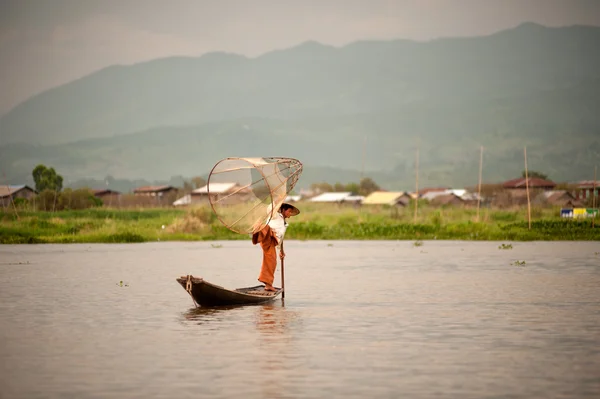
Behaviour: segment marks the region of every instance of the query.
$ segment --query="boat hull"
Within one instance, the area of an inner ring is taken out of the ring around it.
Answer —
[[[251,287],[240,288],[232,290],[213,284],[200,277],[196,277],[190,275],[178,277],[176,280],[192,297],[195,303],[200,306],[205,307],[227,306],[234,305],[247,305],[258,304],[268,302],[273,300],[281,294],[282,290],[278,288],[276,292],[265,291],[263,285]]]

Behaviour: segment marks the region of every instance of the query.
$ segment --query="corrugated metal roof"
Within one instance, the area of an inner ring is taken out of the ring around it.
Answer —
[[[234,188],[238,184],[234,182],[230,183],[210,183],[210,194],[222,194],[227,192]],[[194,190],[193,189],[192,194],[208,194],[208,184],[202,187]]]
[[[448,189],[444,191],[431,191],[421,196],[421,198],[427,200],[432,200],[438,197],[447,195],[451,194],[464,200],[471,199],[473,194],[469,193],[464,189]],[[477,198],[477,194],[475,194],[475,199]]]
[[[311,202],[341,202],[348,198],[352,196],[352,192],[327,192],[316,196],[310,199]]]
[[[431,187],[427,188],[419,189],[418,194],[422,196],[430,192],[444,192],[450,189],[451,188],[445,187],[438,187],[432,188],[434,187]]]
[[[369,195],[363,200],[362,204],[375,205],[395,205],[398,199],[404,195],[409,195],[404,192],[395,192],[375,191]]]
[[[436,198],[442,196],[447,195],[450,193],[446,190],[444,191],[430,191],[422,195],[420,198],[426,200],[430,200],[430,201]]]

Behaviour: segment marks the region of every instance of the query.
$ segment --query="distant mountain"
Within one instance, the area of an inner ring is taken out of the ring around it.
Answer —
[[[254,59],[223,53],[211,53],[198,58],[173,57],[127,66],[113,66],[67,84],[44,92],[19,105],[0,119],[1,143],[23,142],[33,144],[54,144],[95,137],[107,137],[164,126],[186,126],[245,117],[289,119],[389,112],[402,112],[409,107],[464,103],[471,104],[544,90],[568,87],[600,77],[600,28],[588,27],[547,28],[533,24],[524,24],[514,29],[483,37],[443,39],[423,43],[403,40],[384,42],[360,42],[337,48],[310,42],[285,50],[269,53]]]
[[[178,175],[191,176],[205,173],[217,160],[227,156],[293,156],[305,162],[308,180],[333,182],[359,178],[364,156],[365,169],[391,188],[406,189],[413,187],[415,148],[420,146],[420,174],[422,184],[470,185],[476,182],[480,145],[485,146],[484,179],[499,181],[520,175],[523,165],[523,146],[528,146],[530,168],[544,172],[557,181],[586,178],[600,160],[600,117],[597,111],[600,100],[600,28],[580,26],[550,29],[536,24],[526,24],[485,37],[440,39],[428,42],[396,41],[364,41],[337,48],[311,42],[251,59],[233,54],[213,53],[197,58],[174,57],[127,66],[114,66],[33,97],[0,118],[0,171],[13,183],[27,179],[36,164],[45,162],[72,179],[113,177],[133,179],[166,180]]]

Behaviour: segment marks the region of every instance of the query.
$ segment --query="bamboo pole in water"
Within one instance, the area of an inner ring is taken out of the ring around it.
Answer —
[[[477,217],[476,221],[479,222],[480,220],[480,211],[481,193],[482,173],[482,168],[483,150],[483,146],[481,146],[480,149],[480,154],[479,175],[478,193],[477,208]]]
[[[528,214],[528,227],[530,231],[531,229],[531,211],[530,200],[528,182],[528,175],[527,160],[526,147],[524,147],[525,170],[526,191],[527,196]]]
[[[419,189],[418,178],[419,158],[419,148],[417,145],[416,154],[416,184],[415,199],[414,220],[415,225],[417,221],[418,205],[418,198],[419,194],[418,193]]]

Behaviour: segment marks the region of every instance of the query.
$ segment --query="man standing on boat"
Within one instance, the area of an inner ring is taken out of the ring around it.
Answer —
[[[290,217],[298,215],[301,212],[294,206],[283,202],[278,211],[273,216],[266,227],[252,235],[252,242],[255,246],[259,242],[263,251],[263,259],[258,281],[265,284],[265,291],[277,291],[273,286],[274,276],[277,265],[277,249],[279,249],[281,260],[286,256],[282,246],[283,240],[288,224],[286,220]]]

